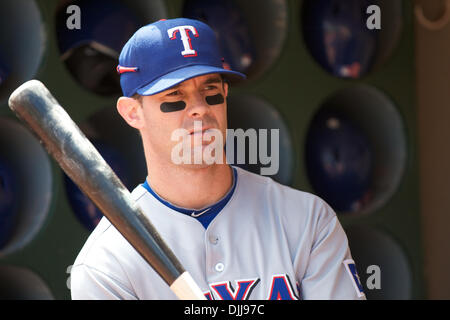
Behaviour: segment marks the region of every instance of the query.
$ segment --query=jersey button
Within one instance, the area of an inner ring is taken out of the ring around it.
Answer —
[[[215,235],[210,235],[209,238],[210,243],[214,244],[215,246],[219,241],[219,237]]]
[[[218,272],[222,272],[224,269],[224,264],[222,263],[217,263],[215,266],[215,270]]]

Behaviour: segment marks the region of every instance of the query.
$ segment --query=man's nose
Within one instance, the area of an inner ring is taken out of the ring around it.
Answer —
[[[195,118],[200,118],[204,116],[209,110],[209,107],[204,98],[201,94],[196,94],[191,96],[189,100],[187,102],[187,111],[190,117]]]

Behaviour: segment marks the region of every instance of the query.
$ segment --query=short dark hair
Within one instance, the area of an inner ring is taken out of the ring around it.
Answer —
[[[136,99],[134,100],[138,100],[138,101],[142,106],[142,95],[141,95],[137,93],[136,93],[130,98]]]

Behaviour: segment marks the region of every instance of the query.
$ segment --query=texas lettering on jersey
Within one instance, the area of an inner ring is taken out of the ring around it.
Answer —
[[[230,281],[219,282],[211,284],[210,285],[211,290],[204,293],[205,297],[209,300],[245,300],[249,299],[253,290],[257,287],[260,282],[260,278],[255,278],[251,279],[244,279],[235,281],[237,288],[233,288]],[[298,300],[299,298],[293,288],[289,278],[286,274],[272,275],[270,288],[267,293],[267,300]]]

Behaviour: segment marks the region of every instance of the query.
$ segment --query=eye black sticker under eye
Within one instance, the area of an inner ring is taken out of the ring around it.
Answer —
[[[215,105],[224,103],[224,99],[223,95],[219,93],[219,94],[212,96],[208,96],[205,98],[206,102],[210,105]]]
[[[160,105],[160,107],[161,111],[165,113],[172,112],[180,111],[186,108],[186,103],[183,101],[177,101],[175,102],[165,102]]]

